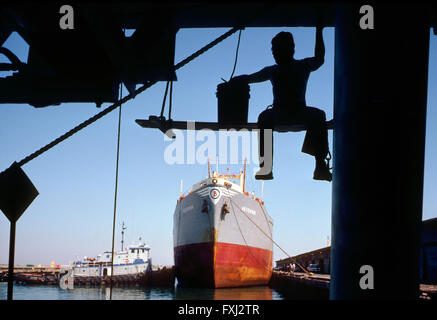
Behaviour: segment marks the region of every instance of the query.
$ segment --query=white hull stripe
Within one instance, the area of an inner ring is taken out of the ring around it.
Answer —
[[[209,196],[211,189],[216,188],[214,189],[218,189],[226,195],[232,197],[239,193],[233,190],[222,187],[207,187],[195,192],[198,196],[202,197],[206,197]]]

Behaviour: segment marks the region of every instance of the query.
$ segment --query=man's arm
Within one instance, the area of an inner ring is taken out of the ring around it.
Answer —
[[[314,53],[314,57],[306,58],[302,60],[306,67],[310,72],[313,71],[317,70],[320,66],[322,66],[324,62],[325,48],[323,40],[323,27],[320,22],[317,24],[316,33],[316,41]]]
[[[270,67],[266,67],[261,70],[252,74],[248,75],[242,75],[232,78],[232,81],[245,81],[248,83],[256,83],[266,81],[270,79],[271,78],[271,74]]]
[[[315,60],[320,64],[317,68],[321,66],[324,62],[325,51],[325,47],[323,39],[323,27],[319,23],[316,28],[316,35],[315,54]]]

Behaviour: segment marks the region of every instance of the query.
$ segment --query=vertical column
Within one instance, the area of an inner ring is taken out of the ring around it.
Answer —
[[[14,267],[15,245],[15,237],[16,223],[15,221],[11,221],[10,230],[9,252],[9,256],[8,275],[8,287],[7,300],[13,300],[13,291],[14,271]]]
[[[334,157],[332,219],[331,274],[330,299],[366,299],[419,298],[419,271],[420,225],[422,218],[422,200],[429,43],[429,28],[426,24],[426,11],[420,7],[400,5],[372,5],[374,12],[374,29],[360,29],[360,5],[339,5],[336,20],[335,46]],[[361,272],[360,268],[367,265],[372,267]],[[360,286],[360,279],[368,286]]]

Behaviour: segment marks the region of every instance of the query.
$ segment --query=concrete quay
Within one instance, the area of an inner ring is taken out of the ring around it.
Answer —
[[[329,299],[329,295],[330,275],[324,274],[310,274],[295,272],[294,273],[281,271],[273,271],[269,286],[284,295],[287,299],[310,300],[325,300]],[[437,301],[437,285],[433,284],[420,284],[420,299]]]

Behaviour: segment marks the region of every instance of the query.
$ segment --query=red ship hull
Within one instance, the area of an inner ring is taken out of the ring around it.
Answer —
[[[236,287],[262,285],[267,285],[270,279],[272,271],[272,251],[270,250],[235,244],[218,242],[208,242],[202,243],[179,246],[174,249],[175,257],[175,271],[178,279],[178,283],[183,286],[217,288]]]

